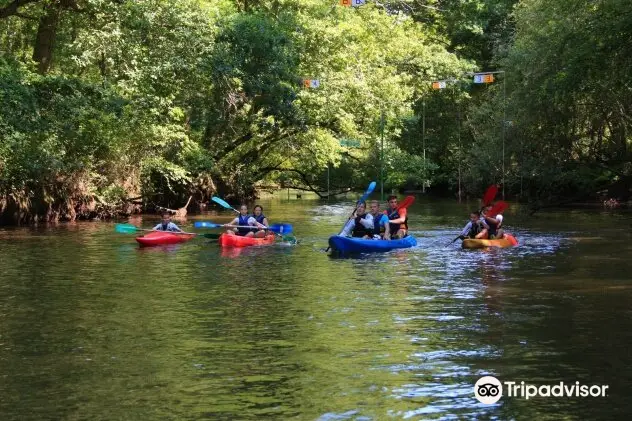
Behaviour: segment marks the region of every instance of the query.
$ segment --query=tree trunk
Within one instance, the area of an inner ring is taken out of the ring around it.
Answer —
[[[60,4],[56,2],[49,2],[44,7],[45,13],[41,18],[39,22],[35,43],[33,55],[33,60],[38,63],[38,73],[45,74],[49,71],[52,59],[57,29],[60,18]]]

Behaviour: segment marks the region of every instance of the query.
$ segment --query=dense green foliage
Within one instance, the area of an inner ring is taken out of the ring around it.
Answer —
[[[632,6],[613,0],[548,0],[441,0],[377,2],[353,9],[315,0],[244,1],[202,0],[0,0],[0,220],[9,221],[105,216],[155,206],[179,207],[191,195],[201,202],[218,190],[225,195],[251,197],[258,183],[308,188],[325,195],[328,171],[333,192],[364,186],[368,180],[379,178],[383,139],[385,188],[418,188],[426,181],[432,192],[477,195],[490,183],[504,181],[506,193],[533,201],[587,195],[606,187],[617,187],[623,199],[630,185],[630,118],[631,94],[629,85]],[[504,70],[491,85],[473,85],[471,71]],[[433,80],[447,80],[447,89],[431,90]],[[319,84],[304,88],[305,80],[319,80]]]

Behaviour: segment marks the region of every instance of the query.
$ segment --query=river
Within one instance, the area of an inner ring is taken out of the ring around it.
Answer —
[[[632,381],[632,270],[631,213],[594,210],[546,212],[530,217],[514,207],[504,214],[507,230],[517,235],[520,247],[485,251],[462,250],[457,243],[447,246],[466,221],[471,205],[421,198],[409,209],[411,230],[418,239],[418,248],[339,259],[324,253],[328,236],[341,228],[353,202],[328,203],[311,199],[289,200],[284,196],[261,201],[272,222],[291,222],[300,243],[230,251],[204,238],[169,247],[139,248],[131,235],[116,234],[113,222],[80,222],[52,226],[0,229],[0,420],[136,420],[263,419],[346,420],[490,418],[495,419],[621,419],[632,412],[628,394]],[[569,384],[608,385],[606,397],[540,397],[528,399],[504,396],[494,405],[479,404],[473,393],[474,382],[485,374],[502,380],[541,385]],[[183,227],[191,229],[194,220],[228,221],[230,213],[191,216]],[[131,222],[149,228],[158,218],[135,218]]]

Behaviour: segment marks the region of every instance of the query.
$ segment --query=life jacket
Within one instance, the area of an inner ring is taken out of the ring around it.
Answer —
[[[478,220],[478,221],[472,223],[470,230],[468,233],[467,237],[471,238],[475,238],[484,228],[482,221]]]
[[[407,226],[408,217],[406,216],[404,223],[400,224],[396,224],[390,223],[389,226],[390,231],[391,235],[395,235],[400,229],[408,230],[408,224]],[[389,220],[392,220],[400,218],[400,216],[397,210],[391,212],[389,209],[389,211],[385,211],[385,213],[388,216]]]
[[[374,216],[374,226],[372,234],[375,235],[380,235],[385,232],[385,230],[384,225],[380,224],[381,219],[383,215],[384,214],[379,213],[378,215]]]
[[[355,219],[355,225],[352,231],[352,236],[355,237],[362,237],[366,235],[370,235],[372,234],[372,230],[371,229],[367,229],[365,226],[360,223],[360,220],[365,218],[367,214],[366,213],[362,215],[358,215]]]
[[[252,216],[258,223],[263,225],[264,223],[265,216],[263,213],[258,217],[252,214]],[[253,232],[256,232],[260,229],[258,228],[254,228],[250,230]]]
[[[498,221],[493,218],[491,218],[495,220],[495,223],[490,223],[489,221],[485,220],[485,221],[489,228],[488,229],[488,238],[492,239],[492,236],[496,236],[498,227],[499,225]]]
[[[163,223],[161,226],[161,231],[168,231],[169,223],[165,224]]]
[[[249,225],[248,224],[248,220],[250,219],[250,215],[243,216],[240,214],[238,218],[238,225],[243,226]],[[253,229],[249,228],[238,228],[237,234],[243,236],[245,235]]]

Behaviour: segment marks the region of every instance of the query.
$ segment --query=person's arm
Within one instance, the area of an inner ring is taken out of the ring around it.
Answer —
[[[160,229],[162,225],[160,222],[159,224],[154,227],[153,230],[155,231],[159,231],[162,229]]]
[[[390,239],[390,226],[388,218],[386,215],[382,215],[380,224],[384,225],[385,229],[384,236],[385,239]]]
[[[230,223],[224,224],[224,226],[233,225],[238,225],[239,221],[238,218],[234,218],[234,219],[229,222]]]
[[[267,219],[267,216],[265,219],[264,217],[263,224],[265,227],[269,227],[269,223]]]
[[[343,236],[350,236],[351,231],[355,228],[355,221],[354,219],[350,219],[345,226],[343,230],[340,235]]]
[[[396,219],[390,220],[390,223],[395,224],[401,224],[405,223],[406,219],[407,213],[406,209],[401,209],[397,212],[399,213],[400,217]]]
[[[367,229],[372,229],[374,225],[373,222],[373,215],[369,214],[368,213],[365,217],[365,218],[360,219],[360,223]]]
[[[170,222],[168,228],[169,231],[176,232],[184,232],[174,223]]]
[[[485,216],[484,221],[484,223],[488,225],[488,228],[490,224],[494,225],[494,226],[498,225],[498,221],[494,218],[489,217]]]
[[[468,235],[472,227],[472,223],[473,222],[469,221],[464,228],[460,235],[460,237],[463,237]]]

